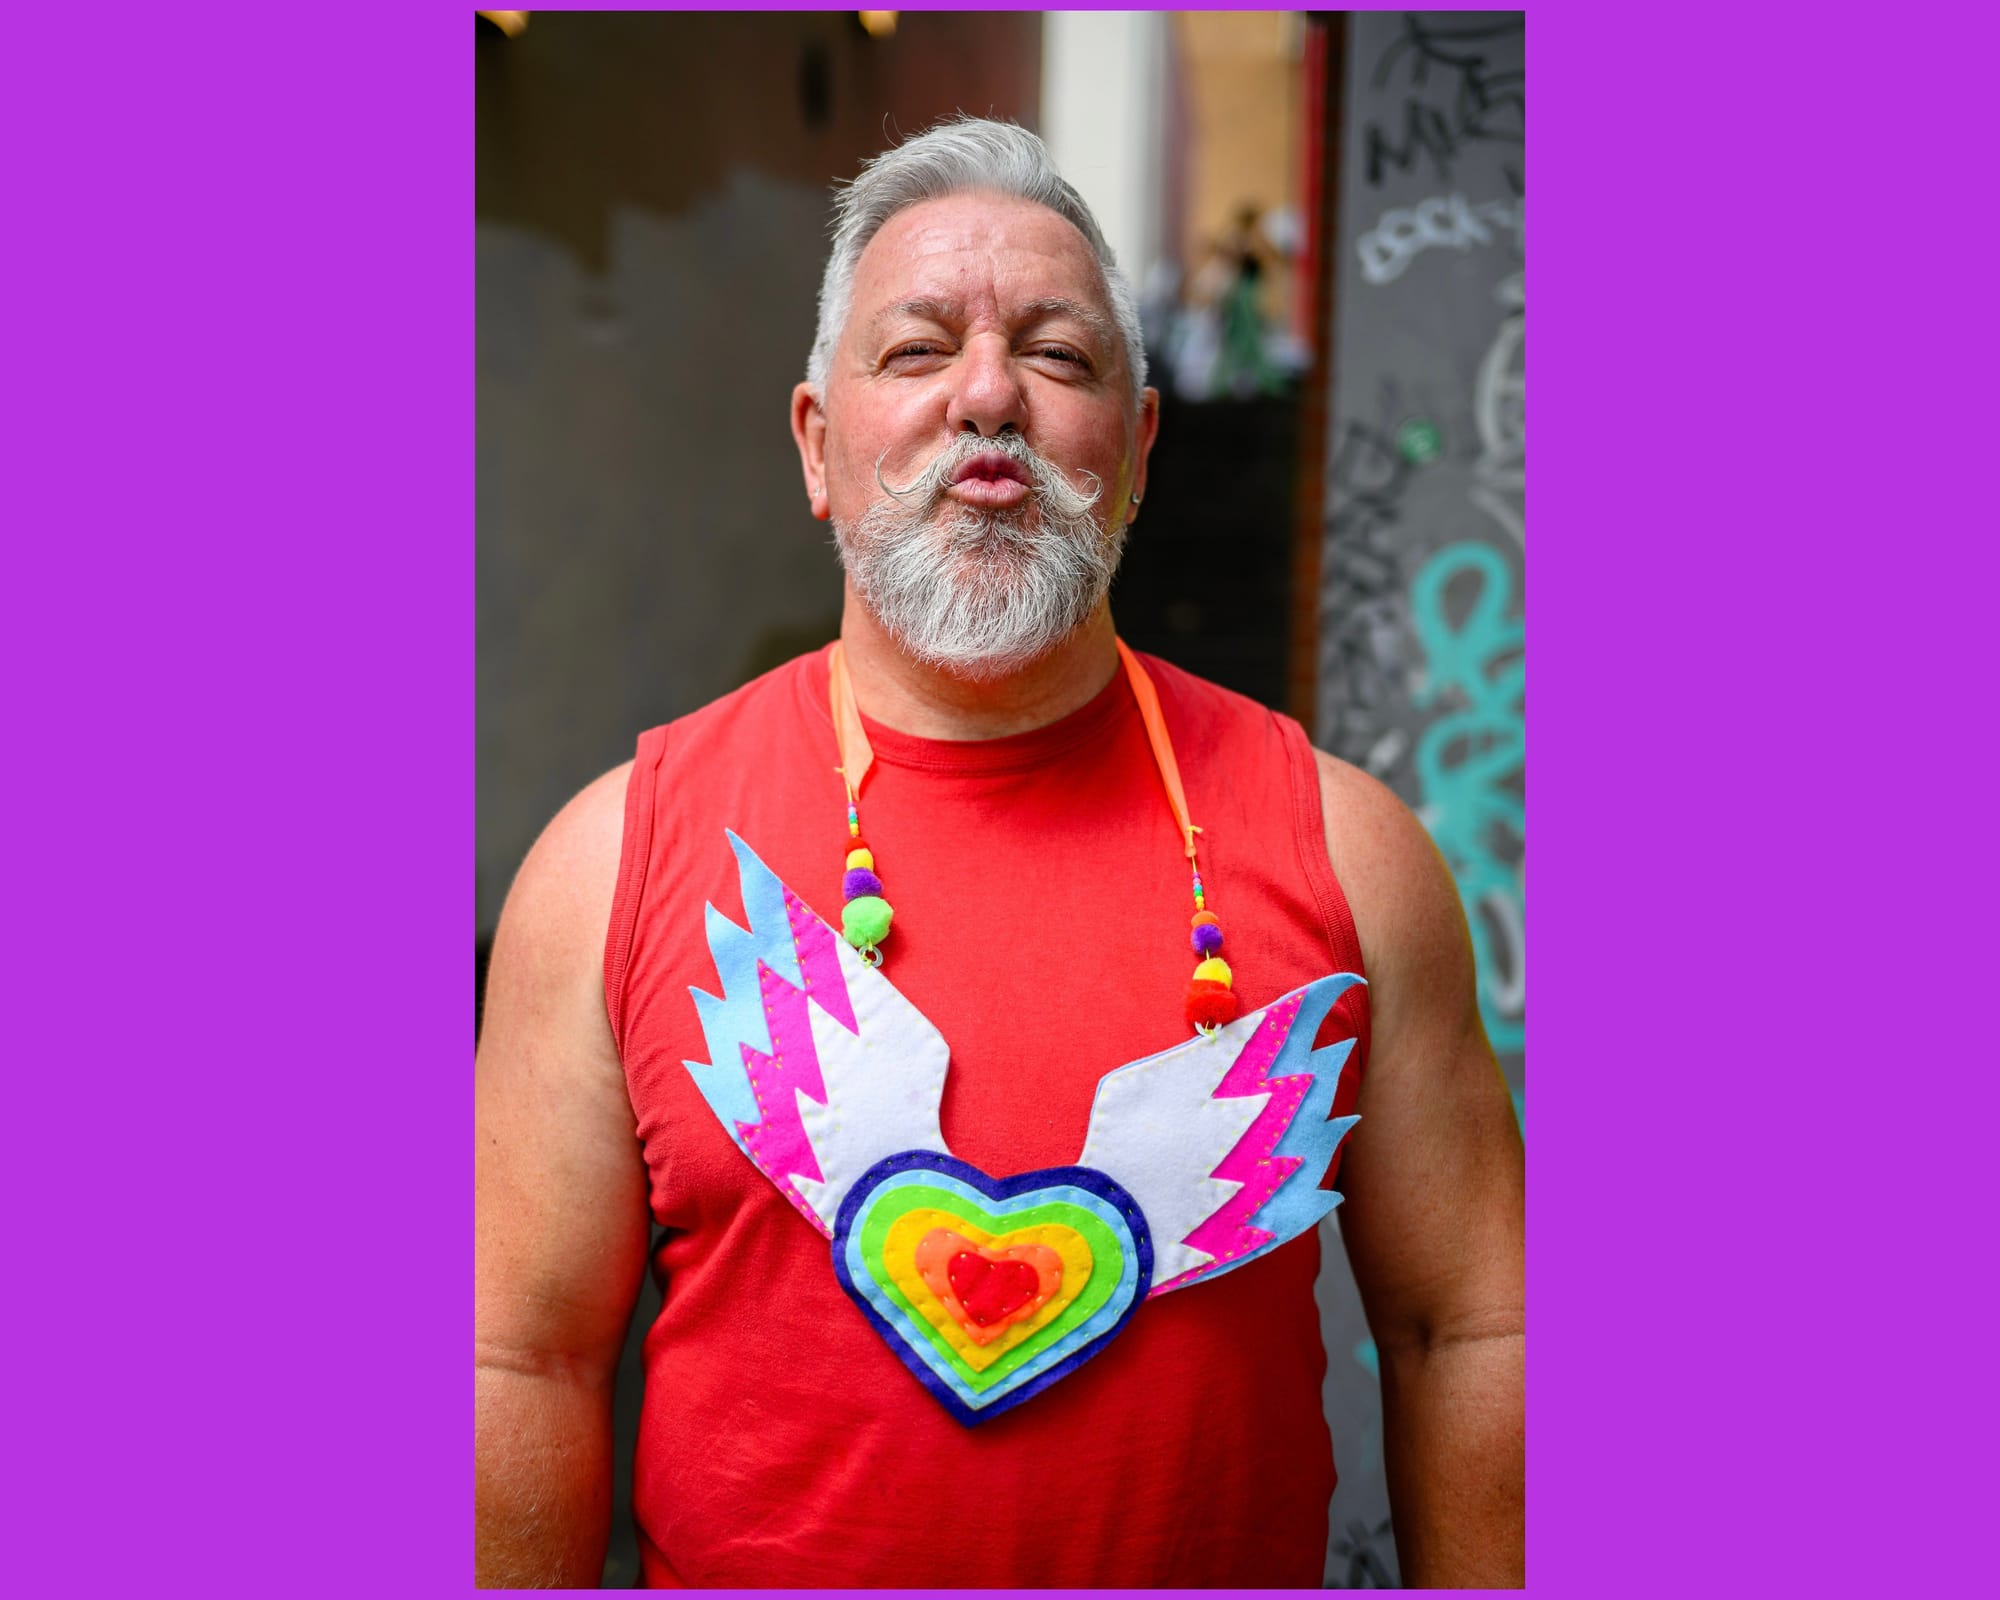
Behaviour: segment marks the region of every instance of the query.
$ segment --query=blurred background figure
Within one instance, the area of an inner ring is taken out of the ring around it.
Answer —
[[[1264,288],[1288,262],[1290,242],[1296,238],[1290,210],[1267,214],[1251,201],[1238,207],[1228,231],[1210,243],[1205,261],[1190,286],[1189,303],[1178,310],[1175,338],[1167,350],[1165,374],[1177,396],[1185,400],[1243,399],[1288,393],[1291,381],[1310,365],[1311,351],[1304,341],[1269,318]]]
[[[477,19],[478,974],[512,873],[543,823],[585,782],[629,756],[633,737],[836,635],[842,582],[825,529],[805,513],[782,398],[803,374],[827,242],[828,187],[886,144],[961,109],[1037,130],[1092,208],[1138,293],[1167,436],[1112,601],[1125,640],[1301,719],[1319,744],[1385,780],[1419,812],[1458,878],[1479,960],[1486,1027],[1522,1105],[1522,219],[1523,29],[1519,13],[489,13]],[[1329,1365],[1325,1392],[1340,1473],[1326,1572],[1336,1587],[1394,1583],[1374,1354],[1334,1227],[1328,1226],[1320,1292]],[[620,1379],[618,1512],[605,1583],[629,1587],[638,1562],[625,1510],[637,1409],[637,1340],[659,1307],[648,1289]]]

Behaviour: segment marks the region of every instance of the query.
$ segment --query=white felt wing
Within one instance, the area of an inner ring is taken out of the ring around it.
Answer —
[[[949,1051],[937,1029],[768,869],[743,841],[731,833],[749,929],[740,928],[710,905],[705,908],[707,938],[720,981],[721,997],[691,988],[709,1049],[708,1063],[684,1063],[703,1096],[733,1140],[820,1231],[830,1237],[842,1199],[862,1173],[883,1156],[914,1149],[945,1152],[938,1118]]]
[[[1329,1117],[1340,1072],[1354,1045],[1351,1038],[1314,1050],[1317,1028],[1343,992],[1364,980],[1349,973],[1320,979],[1203,1037],[1117,1069],[1100,1080],[1079,1164],[1101,1170],[1132,1194],[1146,1217],[1154,1251],[1153,1296],[1238,1267],[1315,1225],[1340,1202],[1340,1194],[1320,1187],[1339,1143],[1359,1117]]]

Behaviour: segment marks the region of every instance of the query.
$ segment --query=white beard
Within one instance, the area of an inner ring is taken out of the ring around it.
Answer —
[[[1110,533],[1090,514],[1103,490],[1085,496],[1015,436],[986,439],[966,435],[934,460],[914,485],[874,504],[853,524],[834,523],[839,557],[863,603],[903,653],[922,664],[976,681],[1015,672],[1048,654],[1092,615],[1105,598],[1123,552],[1124,526]],[[1029,499],[1016,507],[989,510],[948,501],[943,492],[956,468],[971,455],[1000,448],[1027,469],[1032,481]]]

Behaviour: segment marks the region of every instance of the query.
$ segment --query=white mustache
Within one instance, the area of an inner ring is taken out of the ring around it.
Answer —
[[[1075,488],[1060,469],[1033,450],[1018,434],[1004,433],[990,439],[974,434],[961,434],[937,454],[910,484],[898,490],[885,480],[881,470],[889,450],[885,450],[875,463],[875,479],[884,494],[920,514],[928,514],[965,465],[982,454],[1001,453],[1022,467],[1028,475],[1030,492],[1056,517],[1075,517],[1090,511],[1103,496],[1102,479],[1087,469],[1079,469],[1093,484],[1088,494]]]

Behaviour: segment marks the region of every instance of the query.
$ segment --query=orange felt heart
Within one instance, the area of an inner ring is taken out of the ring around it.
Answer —
[[[1062,1279],[1062,1258],[1045,1244],[1028,1243],[985,1249],[952,1228],[936,1228],[918,1244],[913,1261],[922,1277],[972,1342],[984,1346],[1002,1335],[1008,1327],[1037,1312],[1060,1287]]]

